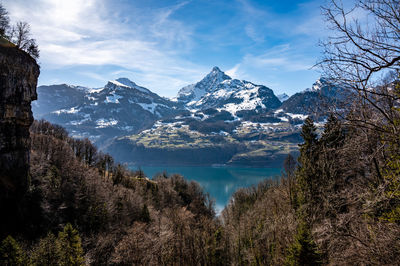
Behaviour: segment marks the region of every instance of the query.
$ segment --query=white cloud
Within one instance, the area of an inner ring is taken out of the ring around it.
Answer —
[[[273,89],[277,93],[282,93],[284,92],[292,94],[296,91],[309,87],[316,78],[315,71],[309,69],[315,64],[314,58],[298,53],[297,49],[288,44],[284,44],[273,47],[260,54],[252,53],[248,53],[231,69],[227,71],[233,73],[237,78],[249,80],[257,84],[263,84]],[[307,81],[310,77],[312,79]]]
[[[33,36],[37,39],[41,53],[40,61],[43,75],[49,82],[54,72],[58,79],[75,75],[71,80],[93,82],[85,85],[101,86],[101,79],[107,80],[116,78],[120,75],[128,77],[139,85],[144,86],[162,95],[173,96],[182,86],[199,81],[210,69],[210,66],[201,66],[202,61],[207,65],[212,57],[213,64],[221,66],[235,62],[235,66],[227,71],[230,76],[257,82],[277,82],[282,72],[293,73],[307,69],[315,63],[309,54],[311,43],[315,43],[315,38],[307,33],[318,21],[315,17],[315,10],[310,13],[306,7],[299,6],[296,16],[275,13],[264,6],[248,0],[236,0],[229,6],[222,4],[213,7],[221,6],[225,12],[232,12],[231,18],[220,23],[215,18],[214,10],[210,10],[210,21],[218,22],[208,26],[208,19],[186,17],[177,19],[179,12],[187,8],[199,8],[196,2],[183,2],[174,5],[158,4],[159,8],[146,4],[139,8],[136,1],[88,0],[11,0],[4,3],[13,20],[25,20],[31,24]],[[291,44],[276,46],[284,41]],[[309,4],[314,6],[317,1],[313,0]],[[190,60],[198,62],[193,64]]]
[[[233,78],[237,78],[237,73],[240,66],[240,64],[236,64],[234,67],[224,72],[228,75]]]
[[[248,37],[252,39],[254,42],[259,43],[263,42],[265,39],[265,28],[269,25],[264,18],[269,18],[272,16],[266,10],[262,10],[255,7],[247,0],[236,0],[239,4],[241,10],[242,18],[244,25],[244,30]]]
[[[313,59],[305,57],[297,53],[296,49],[294,49],[288,44],[273,47],[264,53],[259,55],[249,54],[245,55],[242,62],[240,63],[241,67],[250,66],[253,68],[256,67],[266,69],[286,71],[296,71],[307,70],[311,68],[314,64]]]
[[[152,85],[151,89],[162,89],[165,85],[178,86],[192,82],[205,69],[180,58],[176,51],[183,53],[191,48],[191,29],[181,22],[172,19],[171,15],[188,3],[187,2],[159,9],[145,11],[136,9],[129,10],[129,16],[123,16],[124,7],[116,5],[114,1],[104,0],[33,0],[29,1],[21,0],[14,0],[5,4],[13,21],[22,20],[30,22],[33,35],[37,40],[41,53],[40,61],[43,69],[59,69],[81,65],[98,66],[111,65],[129,70],[131,73],[154,73],[154,77],[148,74],[148,80],[142,75],[143,85]],[[98,80],[100,75],[89,72],[85,75]],[[110,77],[104,77],[105,81]],[[157,92],[164,94],[162,90]]]

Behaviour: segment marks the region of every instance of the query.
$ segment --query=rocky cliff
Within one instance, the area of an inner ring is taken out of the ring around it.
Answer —
[[[40,72],[39,67],[35,60],[26,53],[7,43],[0,43],[0,44],[0,197],[1,211],[6,211],[8,218],[2,221],[2,227],[15,221],[20,213],[19,207],[19,203],[22,199],[29,185],[29,157],[30,141],[29,128],[33,121],[33,117],[31,109],[31,102],[37,98],[36,89],[38,76]]]

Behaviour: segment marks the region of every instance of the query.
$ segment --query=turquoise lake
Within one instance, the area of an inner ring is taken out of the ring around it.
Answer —
[[[226,205],[228,203],[231,196],[238,188],[245,187],[249,187],[257,184],[261,181],[267,178],[275,178],[281,175],[281,168],[256,168],[234,167],[200,167],[185,166],[179,167],[151,166],[143,166],[141,168],[148,177],[151,178],[158,173],[166,171],[168,175],[177,173],[183,175],[188,180],[198,182],[203,188],[215,201],[215,207],[218,214]]]

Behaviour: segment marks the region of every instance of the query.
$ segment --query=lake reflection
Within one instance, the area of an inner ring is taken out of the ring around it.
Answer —
[[[178,173],[182,175],[188,180],[198,182],[211,197],[215,200],[217,213],[219,213],[225,206],[228,202],[232,194],[239,188],[258,184],[258,183],[266,178],[275,178],[281,174],[281,168],[255,168],[233,167],[194,167],[188,166],[176,167],[154,166],[143,166],[141,168],[148,177],[152,177],[158,173],[165,171],[169,174]]]

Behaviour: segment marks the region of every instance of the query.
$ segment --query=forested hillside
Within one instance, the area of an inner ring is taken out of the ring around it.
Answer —
[[[99,152],[88,140],[76,140],[69,138],[64,129],[44,121],[35,122],[31,128],[32,143],[31,158],[31,186],[28,192],[24,226],[17,233],[3,241],[1,252],[3,261],[9,261],[10,254],[23,263],[41,264],[45,260],[62,264],[69,259],[77,263],[106,264],[207,264],[211,265],[272,264],[276,265],[359,264],[365,263],[394,265],[399,259],[399,225],[397,185],[398,163],[398,147],[393,141],[378,154],[375,149],[381,146],[382,138],[373,130],[357,127],[348,122],[338,120],[332,114],[322,134],[318,135],[311,119],[307,119],[302,129],[303,142],[297,164],[291,155],[285,161],[285,174],[279,182],[266,181],[255,187],[241,189],[236,192],[220,217],[215,217],[212,203],[196,183],[189,183],[180,176],[161,174],[153,180],[147,179],[141,171],[130,172],[113,162],[112,158]],[[73,254],[67,258],[65,252]]]
[[[221,225],[215,220],[212,203],[197,184],[187,182],[180,176],[170,176],[162,175],[152,180],[147,179],[141,171],[130,172],[120,165],[116,164],[110,156],[97,152],[95,147],[87,140],[73,140],[64,129],[44,121],[34,122],[31,128],[32,143],[31,158],[31,185],[25,224],[16,238],[24,237],[29,245],[26,258],[32,258],[31,263],[40,265],[42,260],[47,259],[49,264],[65,263],[65,245],[74,250],[77,261],[80,257],[94,265],[105,264],[190,264],[212,260],[219,246],[214,244],[214,234]],[[59,236],[67,230],[78,239],[75,245]],[[54,240],[61,246],[49,244]]]

